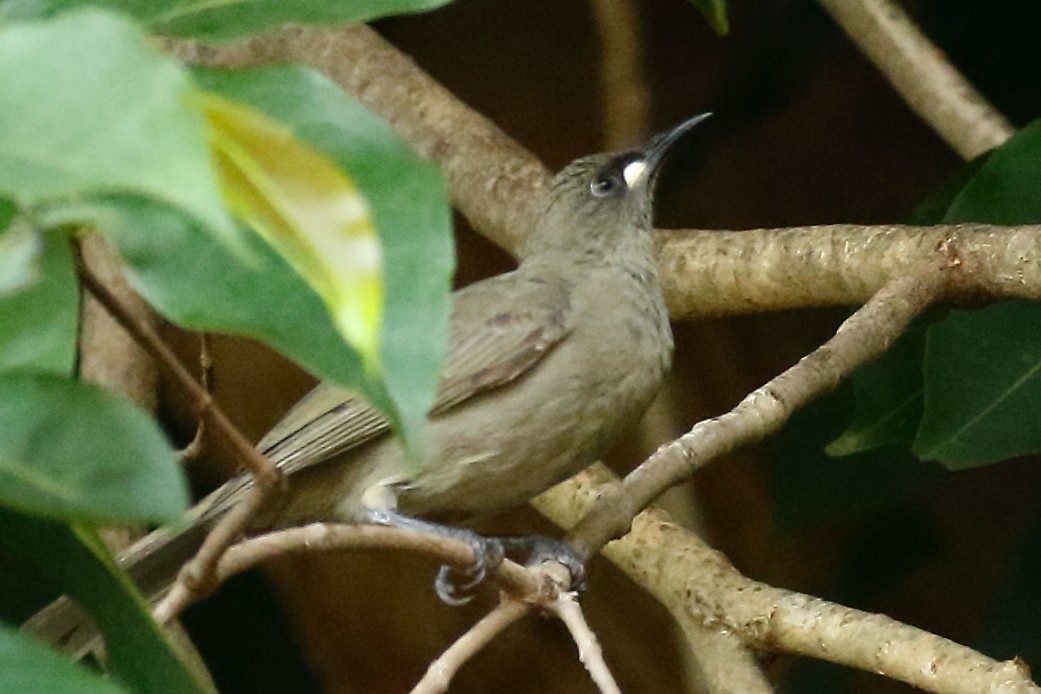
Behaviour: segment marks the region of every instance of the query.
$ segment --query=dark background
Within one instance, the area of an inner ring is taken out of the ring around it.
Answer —
[[[717,462],[666,501],[675,515],[690,522],[750,577],[894,617],[1005,659],[1017,655],[1041,664],[1041,618],[1038,505],[1041,473],[1032,459],[956,473],[918,462],[899,449],[846,459],[828,459],[819,449],[842,429],[851,398],[842,390],[767,443]],[[843,222],[883,223],[905,221],[918,202],[960,169],[961,162],[907,107],[816,4],[808,0],[736,0],[730,8],[731,36],[718,38],[686,0],[640,1],[654,131],[707,108],[718,115],[672,162],[659,190],[659,226],[737,229]],[[436,568],[428,562],[403,556],[353,554],[278,561],[265,573],[239,578],[208,603],[192,609],[187,619],[224,692],[405,692],[422,674],[426,665],[489,608],[488,596],[461,610],[440,605],[429,586]],[[552,0],[461,0],[437,12],[378,24],[380,31],[472,107],[482,112],[553,168],[602,147],[597,38],[587,3]],[[847,310],[807,310],[676,324],[678,348],[674,378],[642,430],[625,435],[610,458],[617,470],[628,469],[657,444],[686,430],[696,420],[719,413],[826,339]],[[905,4],[977,88],[1019,126],[1041,114],[1041,52],[1036,48],[1041,6],[1036,0],[932,0]],[[686,664],[682,639],[660,607],[602,560],[591,566],[585,607],[624,692],[681,692]],[[513,627],[459,674],[452,692],[593,692],[566,633],[553,621],[530,618]],[[218,339],[215,394],[246,432],[256,438],[310,385],[309,378],[262,348],[238,340]],[[828,665],[767,654],[767,669],[785,692],[908,692],[910,687]],[[510,268],[510,257],[468,231],[460,219],[460,284]],[[554,531],[524,508],[487,526],[493,531]],[[191,421],[170,392],[165,415],[182,438],[190,437]],[[196,339],[170,331],[188,361],[195,359]],[[222,474],[201,465],[194,471],[202,489]]]

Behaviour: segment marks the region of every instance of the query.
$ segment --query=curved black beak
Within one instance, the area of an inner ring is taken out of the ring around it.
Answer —
[[[672,128],[656,135],[643,147],[644,160],[650,180],[652,180],[666,154],[675,143],[685,134],[711,116],[712,112],[704,112],[694,116]]]

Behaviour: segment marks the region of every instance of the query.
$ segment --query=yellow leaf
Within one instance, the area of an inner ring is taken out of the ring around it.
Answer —
[[[369,370],[379,369],[379,330],[382,308],[382,282],[381,251],[368,204],[350,179],[333,163],[294,137],[290,129],[253,109],[202,91],[198,96],[209,127],[210,144],[225,201],[236,215],[263,236],[317,292],[329,309],[338,330],[362,356]]]

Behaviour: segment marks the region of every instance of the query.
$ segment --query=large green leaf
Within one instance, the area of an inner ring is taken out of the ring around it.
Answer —
[[[16,18],[51,15],[72,8],[88,5],[100,5],[129,14],[147,25],[153,32],[166,35],[207,39],[228,39],[260,32],[288,23],[343,24],[368,21],[386,16],[427,11],[447,4],[452,0],[292,0],[238,0],[234,2],[216,2],[210,0],[55,0],[7,0],[0,4],[0,20],[5,16]]]
[[[382,308],[382,263],[379,243],[368,203],[351,180],[335,164],[295,137],[288,127],[247,106],[205,92],[199,96],[209,123],[212,149],[226,200],[235,213],[268,241],[325,301],[333,318],[334,325],[363,358],[368,372],[379,371],[379,326]]]
[[[191,84],[180,65],[159,53],[138,28],[126,20],[99,10],[82,10],[45,21],[0,23],[0,193],[24,207],[57,204],[95,194],[137,192],[183,210],[226,241],[234,241],[238,232],[224,209],[212,170],[202,117],[190,102]]]
[[[153,421],[129,403],[96,387],[51,375],[0,373],[0,504],[23,512],[59,518],[116,521],[168,521],[178,518],[187,506],[187,490],[175,456]]]
[[[27,243],[38,249],[28,269],[34,276],[16,292],[0,293],[0,372],[16,369],[29,369],[65,374],[70,374],[75,361],[79,298],[74,267],[68,240],[64,235],[54,233],[43,235],[27,227],[15,227],[0,235],[0,266],[12,257],[3,253],[12,253],[12,249],[3,247],[8,234],[22,234],[21,243]]]
[[[974,222],[1007,225],[1035,223],[1041,221],[1041,197],[1038,192],[1041,181],[1041,119],[1024,127],[1000,147],[992,151],[954,200],[943,218],[944,224]]]
[[[1041,450],[1041,420],[1037,415],[1041,399],[1041,305],[1027,302],[1008,302],[977,311],[955,311],[945,320],[932,326],[928,334],[925,364],[925,412],[913,450],[922,458],[939,460],[949,467],[958,468],[987,463]]]
[[[109,667],[113,675],[132,690],[144,694],[196,694],[203,690],[176,658],[170,645],[148,613],[144,602],[125,575],[115,564],[96,535],[85,528],[27,516],[0,508],[0,549],[26,567],[31,567],[39,579],[68,594],[89,611],[104,635]]]
[[[447,340],[447,322],[450,309],[450,281],[454,266],[450,210],[441,178],[435,166],[421,159],[399,139],[387,123],[345,95],[339,88],[318,72],[294,67],[278,67],[254,71],[230,73],[203,70],[196,74],[202,87],[257,108],[289,127],[295,135],[343,167],[369,203],[382,246],[384,269],[384,306],[380,352],[384,381],[407,431],[416,432],[433,399],[441,356]]]
[[[129,283],[154,307],[172,321],[191,329],[252,337],[267,343],[320,378],[358,389],[378,407],[392,409],[381,381],[365,377],[360,358],[337,333],[321,300],[271,247],[254,234],[244,236],[245,248],[252,261],[246,266],[185,215],[144,198],[126,196],[94,201],[74,213],[94,219],[125,261]]]
[[[913,448],[921,456],[939,460],[952,468],[978,465],[1041,450],[1041,425],[1028,415],[1041,403],[1041,389],[1034,374],[1041,352],[1036,346],[1041,332],[1041,305],[1016,302],[972,312],[958,311],[930,329],[925,359],[926,394],[923,421]],[[999,224],[1020,224],[1041,222],[1041,136],[1041,121],[1034,121],[989,155],[953,200],[942,221],[949,223],[977,222]]]
[[[126,694],[126,690],[112,682],[78,667],[49,648],[21,635],[16,630],[0,625],[0,691],[30,694]]]

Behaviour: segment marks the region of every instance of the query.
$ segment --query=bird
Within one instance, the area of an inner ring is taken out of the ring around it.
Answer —
[[[438,531],[435,522],[479,518],[519,505],[599,459],[619,429],[641,417],[659,390],[672,363],[673,337],[654,256],[651,233],[654,183],[666,154],[677,140],[711,115],[703,112],[629,150],[581,157],[561,169],[544,195],[535,226],[525,240],[517,269],[472,284],[453,293],[448,345],[434,403],[425,423],[423,454],[418,466],[392,434],[389,419],[354,393],[332,384],[320,383],[289,410],[256,446],[283,472],[289,489],[273,496],[251,521],[250,533],[323,521],[387,524]],[[119,558],[143,594],[154,598],[172,583],[182,565],[192,557],[213,525],[254,487],[251,476],[241,473],[200,501],[181,524],[151,533]],[[24,627],[48,642],[70,645],[75,630],[74,606],[65,598],[36,614]]]

